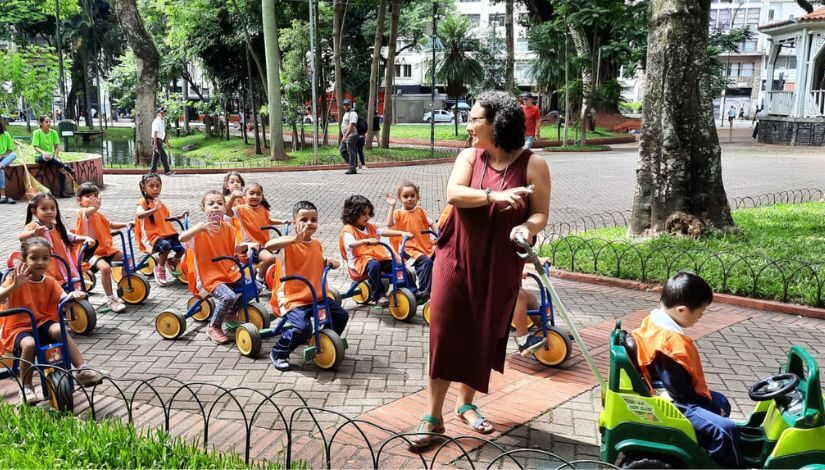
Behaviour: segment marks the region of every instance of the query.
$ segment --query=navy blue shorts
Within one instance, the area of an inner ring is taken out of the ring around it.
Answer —
[[[179,240],[179,234],[175,234],[169,236],[157,239],[154,244],[153,249],[153,253],[168,253],[173,250],[175,253],[180,254],[186,251]]]
[[[37,329],[38,338],[41,344],[41,345],[49,342],[50,340],[48,334],[49,328],[57,322],[49,320],[39,327]],[[24,331],[26,332],[21,332],[16,336],[13,349],[13,355],[19,358],[21,355],[21,348],[20,344],[25,337],[33,337],[33,333],[30,331]]]

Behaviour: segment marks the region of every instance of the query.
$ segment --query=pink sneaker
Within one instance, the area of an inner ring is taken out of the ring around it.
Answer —
[[[154,278],[159,287],[164,287],[168,285],[168,283],[165,268],[161,266],[156,266],[154,269]]]
[[[215,327],[210,325],[207,330],[207,334],[210,339],[213,343],[221,345],[229,343],[229,338],[222,331],[221,327]]]

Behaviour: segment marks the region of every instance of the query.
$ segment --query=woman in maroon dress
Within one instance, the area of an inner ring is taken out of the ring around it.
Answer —
[[[547,163],[529,150],[523,150],[525,117],[514,96],[503,92],[486,92],[479,96],[471,110],[467,130],[474,146],[459,153],[448,183],[447,200],[454,208],[443,224],[437,245],[433,274],[431,301],[429,380],[428,394],[430,413],[422,418],[418,432],[444,433],[442,410],[446,394],[452,381],[460,383],[455,413],[475,431],[485,434],[492,432],[493,426],[472,403],[476,391],[487,393],[491,370],[503,371],[509,328],[520,285],[524,261],[517,256],[514,241],[518,235],[531,241],[546,225],[549,210],[550,176]],[[415,448],[421,448],[431,444],[432,434],[416,434],[411,440]]]

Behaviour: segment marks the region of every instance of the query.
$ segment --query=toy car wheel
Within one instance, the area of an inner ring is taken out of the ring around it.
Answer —
[[[244,356],[249,357],[257,357],[261,351],[262,341],[261,335],[257,327],[251,323],[243,323],[235,332],[235,342],[239,352]]]
[[[151,288],[149,281],[140,273],[134,273],[128,278],[121,278],[118,282],[117,295],[125,303],[131,305],[141,304],[148,298]]]
[[[668,459],[659,456],[653,455],[634,454],[625,457],[618,467],[623,468],[655,469],[670,469],[674,468],[674,464]]]
[[[165,339],[177,339],[183,334],[186,328],[186,319],[180,312],[171,309],[167,309],[158,314],[155,320],[155,327],[157,332]]]
[[[141,268],[139,270],[144,276],[151,277],[154,275],[154,270],[157,265],[158,261],[154,254],[148,257],[147,257]]]
[[[210,319],[216,307],[213,298],[207,298],[202,301],[198,307],[198,310],[194,311],[191,316],[195,321],[204,322]],[[187,312],[199,301],[199,298],[192,296],[187,303]]]
[[[71,302],[67,304],[64,313],[67,324],[74,333],[80,335],[87,335],[91,333],[96,326],[96,311],[88,301],[84,299]]]
[[[396,319],[402,321],[409,322],[414,318],[417,307],[417,301],[413,293],[408,288],[399,288],[393,293],[389,293],[389,309],[392,316]]]
[[[355,289],[355,294],[351,297],[357,304],[362,305],[366,305],[370,300],[371,294],[371,290],[369,285],[367,281],[362,281],[358,283]]]
[[[568,359],[572,351],[572,343],[567,333],[555,327],[547,327],[547,347],[542,346],[534,350],[533,354],[539,362],[547,366],[556,366],[561,364]],[[541,336],[542,334],[541,330],[535,334]]]
[[[82,276],[84,281],[85,286],[85,290],[88,292],[93,290],[96,285],[96,277],[94,273],[90,271],[84,271]]]
[[[45,378],[47,385],[47,391],[49,403],[53,409],[63,412],[73,412],[74,408],[73,391],[73,381],[68,372],[60,369],[49,368],[44,371]]]
[[[247,307],[248,318],[245,318],[243,309],[238,310],[238,321],[245,323],[251,323],[259,330],[265,329],[269,328],[271,319],[270,320],[270,315],[264,304],[259,302],[250,302]]]
[[[320,346],[315,344],[315,336],[312,335],[309,342],[310,346],[316,346],[316,351],[314,361],[318,367],[324,370],[336,370],[344,359],[345,349],[344,342],[334,330],[326,328],[319,331]]]
[[[429,326],[430,323],[430,318],[431,312],[430,307],[430,303],[428,300],[424,305],[422,309],[422,315],[425,321]]]
[[[342,301],[342,297],[340,293],[337,289],[333,288],[327,288],[327,292],[326,293],[329,300],[339,305],[341,305]]]

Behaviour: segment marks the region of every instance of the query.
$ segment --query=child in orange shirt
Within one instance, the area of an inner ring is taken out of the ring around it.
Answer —
[[[114,247],[111,230],[117,230],[127,227],[129,224],[112,222],[100,212],[99,188],[91,182],[81,184],[78,188],[76,197],[80,208],[77,214],[75,233],[79,235],[89,236],[97,241],[97,246],[92,257],[89,262],[94,272],[101,272],[101,283],[107,298],[107,304],[112,311],[118,313],[125,310],[125,305],[118,297],[113,294],[111,270],[111,262],[123,260],[123,253]]]
[[[162,187],[161,177],[153,172],[143,176],[139,184],[142,196],[137,205],[135,226],[138,243],[143,250],[158,254],[158,263],[154,270],[154,277],[157,284],[161,287],[167,286],[172,280],[177,265],[184,253],[177,231],[166,219],[170,217],[169,209],[159,199]],[[168,254],[174,250],[175,256],[170,260]],[[185,212],[178,217],[184,217],[187,213]]]
[[[332,259],[324,258],[322,245],[319,240],[311,238],[318,228],[318,212],[315,205],[307,201],[300,201],[294,205],[293,214],[295,229],[295,234],[273,239],[266,244],[267,249],[277,251],[284,270],[283,276],[298,275],[308,280],[312,285],[317,297],[316,301],[321,302],[325,300],[321,287],[323,273],[326,265],[336,270],[340,264]],[[283,284],[284,298],[287,316],[292,328],[284,331],[270,352],[270,358],[275,368],[280,371],[290,370],[289,355],[298,346],[307,342],[313,333],[311,318],[313,313],[311,290],[301,281],[291,281]],[[329,305],[332,327],[341,336],[350,316],[339,304],[330,300]],[[323,314],[319,310],[319,318]]]
[[[381,280],[381,273],[390,273],[392,269],[392,262],[390,256],[385,247],[378,245],[381,236],[413,238],[410,232],[379,228],[369,222],[370,218],[374,216],[374,207],[367,197],[359,195],[353,195],[346,199],[342,213],[342,222],[345,224],[339,239],[339,248],[343,257],[347,260],[348,269],[351,277],[356,279],[366,276],[371,283],[372,295],[370,300],[382,303],[386,303],[384,284]]]
[[[2,309],[27,308],[34,314],[37,324],[37,331],[33,332],[30,317],[24,313],[0,318],[0,354],[11,352],[15,357],[20,358],[20,374],[23,386],[19,393],[21,403],[35,404],[39,399],[32,384],[31,364],[35,361],[36,356],[34,336],[36,333],[41,344],[54,342],[61,339],[60,320],[57,309],[59,302],[68,296],[76,300],[84,298],[86,293],[76,291],[66,294],[57,280],[45,275],[50,266],[52,246],[44,237],[34,236],[23,241],[20,248],[22,260],[9,275],[0,289],[0,302]],[[72,364],[78,369],[77,380],[83,386],[90,386],[100,382],[105,374],[88,368],[76,344],[71,337],[67,336],[67,346]]]
[[[76,255],[72,248],[72,244],[86,242],[90,248],[95,247],[96,241],[89,237],[68,232],[62,220],[57,200],[52,194],[40,192],[34,195],[27,208],[26,225],[18,237],[21,242],[34,237],[43,237],[49,242],[52,252],[67,261],[69,265],[69,272],[66,272],[66,266],[56,258],[52,257],[47,274],[61,284],[67,283],[69,279],[81,279],[76,266]],[[82,280],[69,289],[82,290]]]
[[[403,181],[397,191],[397,198],[385,193],[385,199],[390,206],[387,219],[387,226],[410,233],[414,236],[405,243],[405,254],[414,260],[413,264],[418,282],[418,291],[421,297],[425,298],[429,297],[435,245],[431,235],[420,233],[426,230],[437,231],[437,226],[422,207],[418,206],[420,195],[419,187],[410,181]],[[394,209],[399,198],[402,203],[402,209],[398,210]]]
[[[223,194],[225,198],[227,209],[230,210],[243,203],[243,195],[245,184],[244,178],[237,171],[230,171],[225,175],[223,183]]]
[[[228,260],[213,262],[211,259],[222,256],[231,256],[246,249],[257,249],[259,245],[253,242],[237,245],[235,229],[225,221],[225,200],[221,191],[211,189],[203,197],[201,207],[207,218],[206,222],[200,223],[180,234],[180,241],[187,246],[187,268],[190,279],[189,286],[192,291],[203,297],[211,295],[216,300],[216,307],[207,330],[208,337],[216,344],[225,344],[230,340],[222,330],[223,317],[228,316],[239,309],[242,295],[234,292],[234,288],[240,288],[241,275],[236,264]]]
[[[271,207],[264,196],[261,184],[256,182],[250,182],[245,188],[243,195],[245,203],[235,204],[231,211],[232,218],[240,222],[240,238],[242,242],[255,242],[264,247],[270,239],[270,230],[262,230],[261,227],[272,225],[279,225],[287,223],[287,220],[275,219],[271,217],[270,212]],[[264,276],[270,265],[275,261],[275,257],[269,250],[261,249],[258,256],[260,263],[257,269],[257,279],[259,287],[264,285]],[[235,199],[235,193],[230,198],[230,205]]]

